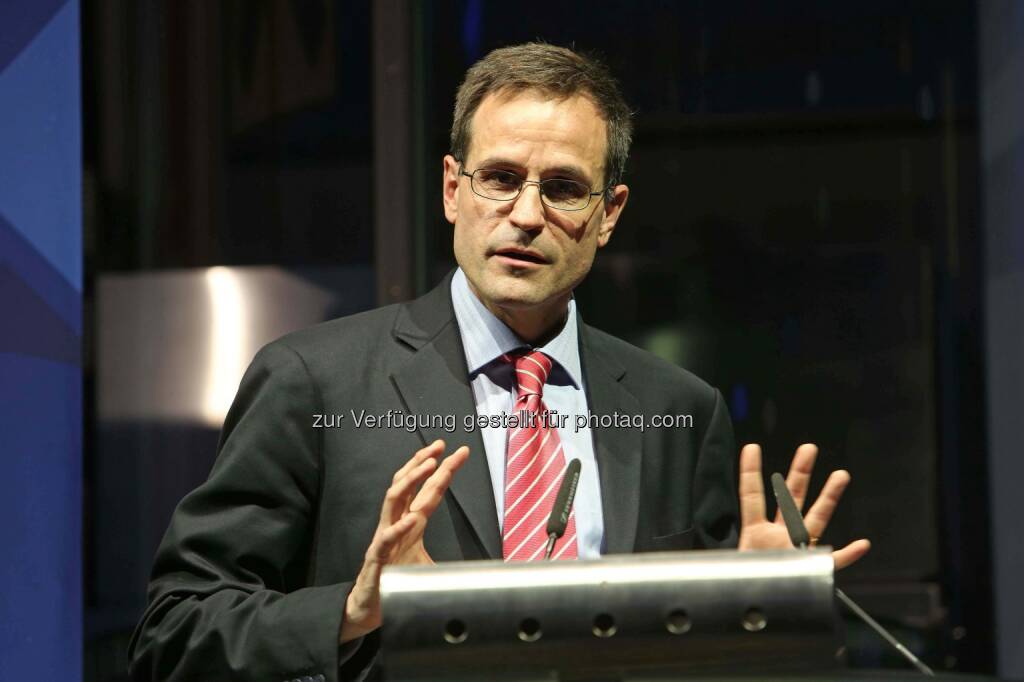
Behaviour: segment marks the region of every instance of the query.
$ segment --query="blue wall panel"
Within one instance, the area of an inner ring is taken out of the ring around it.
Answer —
[[[0,544],[6,555],[0,563],[0,679],[80,680],[81,676],[82,626],[81,562],[81,298],[82,282],[79,6],[77,0],[1,0],[0,5],[0,456]]]

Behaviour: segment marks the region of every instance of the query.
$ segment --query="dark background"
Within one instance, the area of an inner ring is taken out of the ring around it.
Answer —
[[[537,38],[597,53],[612,67],[636,113],[636,136],[626,176],[632,195],[618,231],[577,294],[585,320],[681,364],[720,388],[730,404],[739,442],[761,442],[767,451],[766,471],[783,470],[798,443],[816,441],[822,450],[815,488],[834,467],[850,469],[854,482],[825,540],[840,544],[866,534],[875,547],[837,580],[935,668],[991,673],[995,655],[984,392],[979,146],[978,18],[973,2],[824,1],[548,2],[437,2],[82,0],[86,269],[86,680],[123,680],[127,636],[141,612],[149,562],[177,499],[206,476],[218,436],[214,425],[136,415],[124,420],[104,417],[100,365],[110,357],[97,326],[102,291],[163,273],[200,276],[210,266],[273,266],[336,291],[348,302],[334,312],[405,299],[425,290],[453,266],[450,229],[441,212],[441,172],[455,90],[467,66],[495,47]],[[849,623],[849,661],[856,666],[902,665],[872,634]]]

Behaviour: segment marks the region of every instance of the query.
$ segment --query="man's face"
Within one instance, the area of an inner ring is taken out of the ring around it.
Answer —
[[[629,191],[624,185],[616,186],[612,201],[594,196],[585,210],[565,211],[543,205],[537,185],[526,185],[514,201],[497,201],[475,195],[468,177],[460,175],[460,167],[471,173],[480,168],[502,169],[534,182],[556,177],[576,180],[599,192],[605,182],[606,124],[589,98],[580,95],[564,100],[547,98],[533,90],[510,95],[499,93],[486,96],[472,118],[470,149],[462,167],[451,155],[444,159],[444,206],[447,219],[454,224],[454,252],[473,290],[486,306],[501,317],[533,312],[563,312],[572,291],[590,270],[597,249],[608,243]]]

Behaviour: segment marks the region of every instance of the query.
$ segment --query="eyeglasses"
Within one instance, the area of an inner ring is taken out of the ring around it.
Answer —
[[[534,184],[538,186],[542,203],[546,206],[563,211],[578,211],[589,207],[592,197],[604,194],[612,185],[597,192],[592,192],[590,186],[577,181],[561,178],[551,178],[539,181],[529,181],[512,172],[499,169],[480,168],[470,173],[460,168],[460,174],[471,179],[471,187],[474,193],[484,198],[499,201],[513,201],[520,195],[526,185]]]

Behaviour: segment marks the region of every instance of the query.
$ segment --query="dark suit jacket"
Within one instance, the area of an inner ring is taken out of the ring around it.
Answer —
[[[338,637],[344,605],[376,526],[383,497],[393,475],[422,445],[442,437],[450,450],[467,443],[472,453],[427,526],[424,545],[436,561],[501,558],[501,540],[481,434],[463,430],[463,415],[476,415],[463,349],[450,298],[450,276],[421,299],[335,320],[291,334],[262,348],[247,371],[223,427],[218,456],[208,480],[180,502],[157,554],[149,590],[149,604],[131,641],[132,675],[136,680],[325,680],[352,679],[374,659],[378,645],[376,634],[366,637],[353,656],[339,655]],[[737,535],[736,460],[730,419],[720,393],[690,373],[580,322],[580,350],[590,410],[593,414],[693,415],[693,428],[598,428],[594,430],[608,554],[736,545]],[[422,415],[456,414],[457,431],[355,428],[349,412],[397,410]],[[315,415],[344,415],[338,428],[314,428]]]

